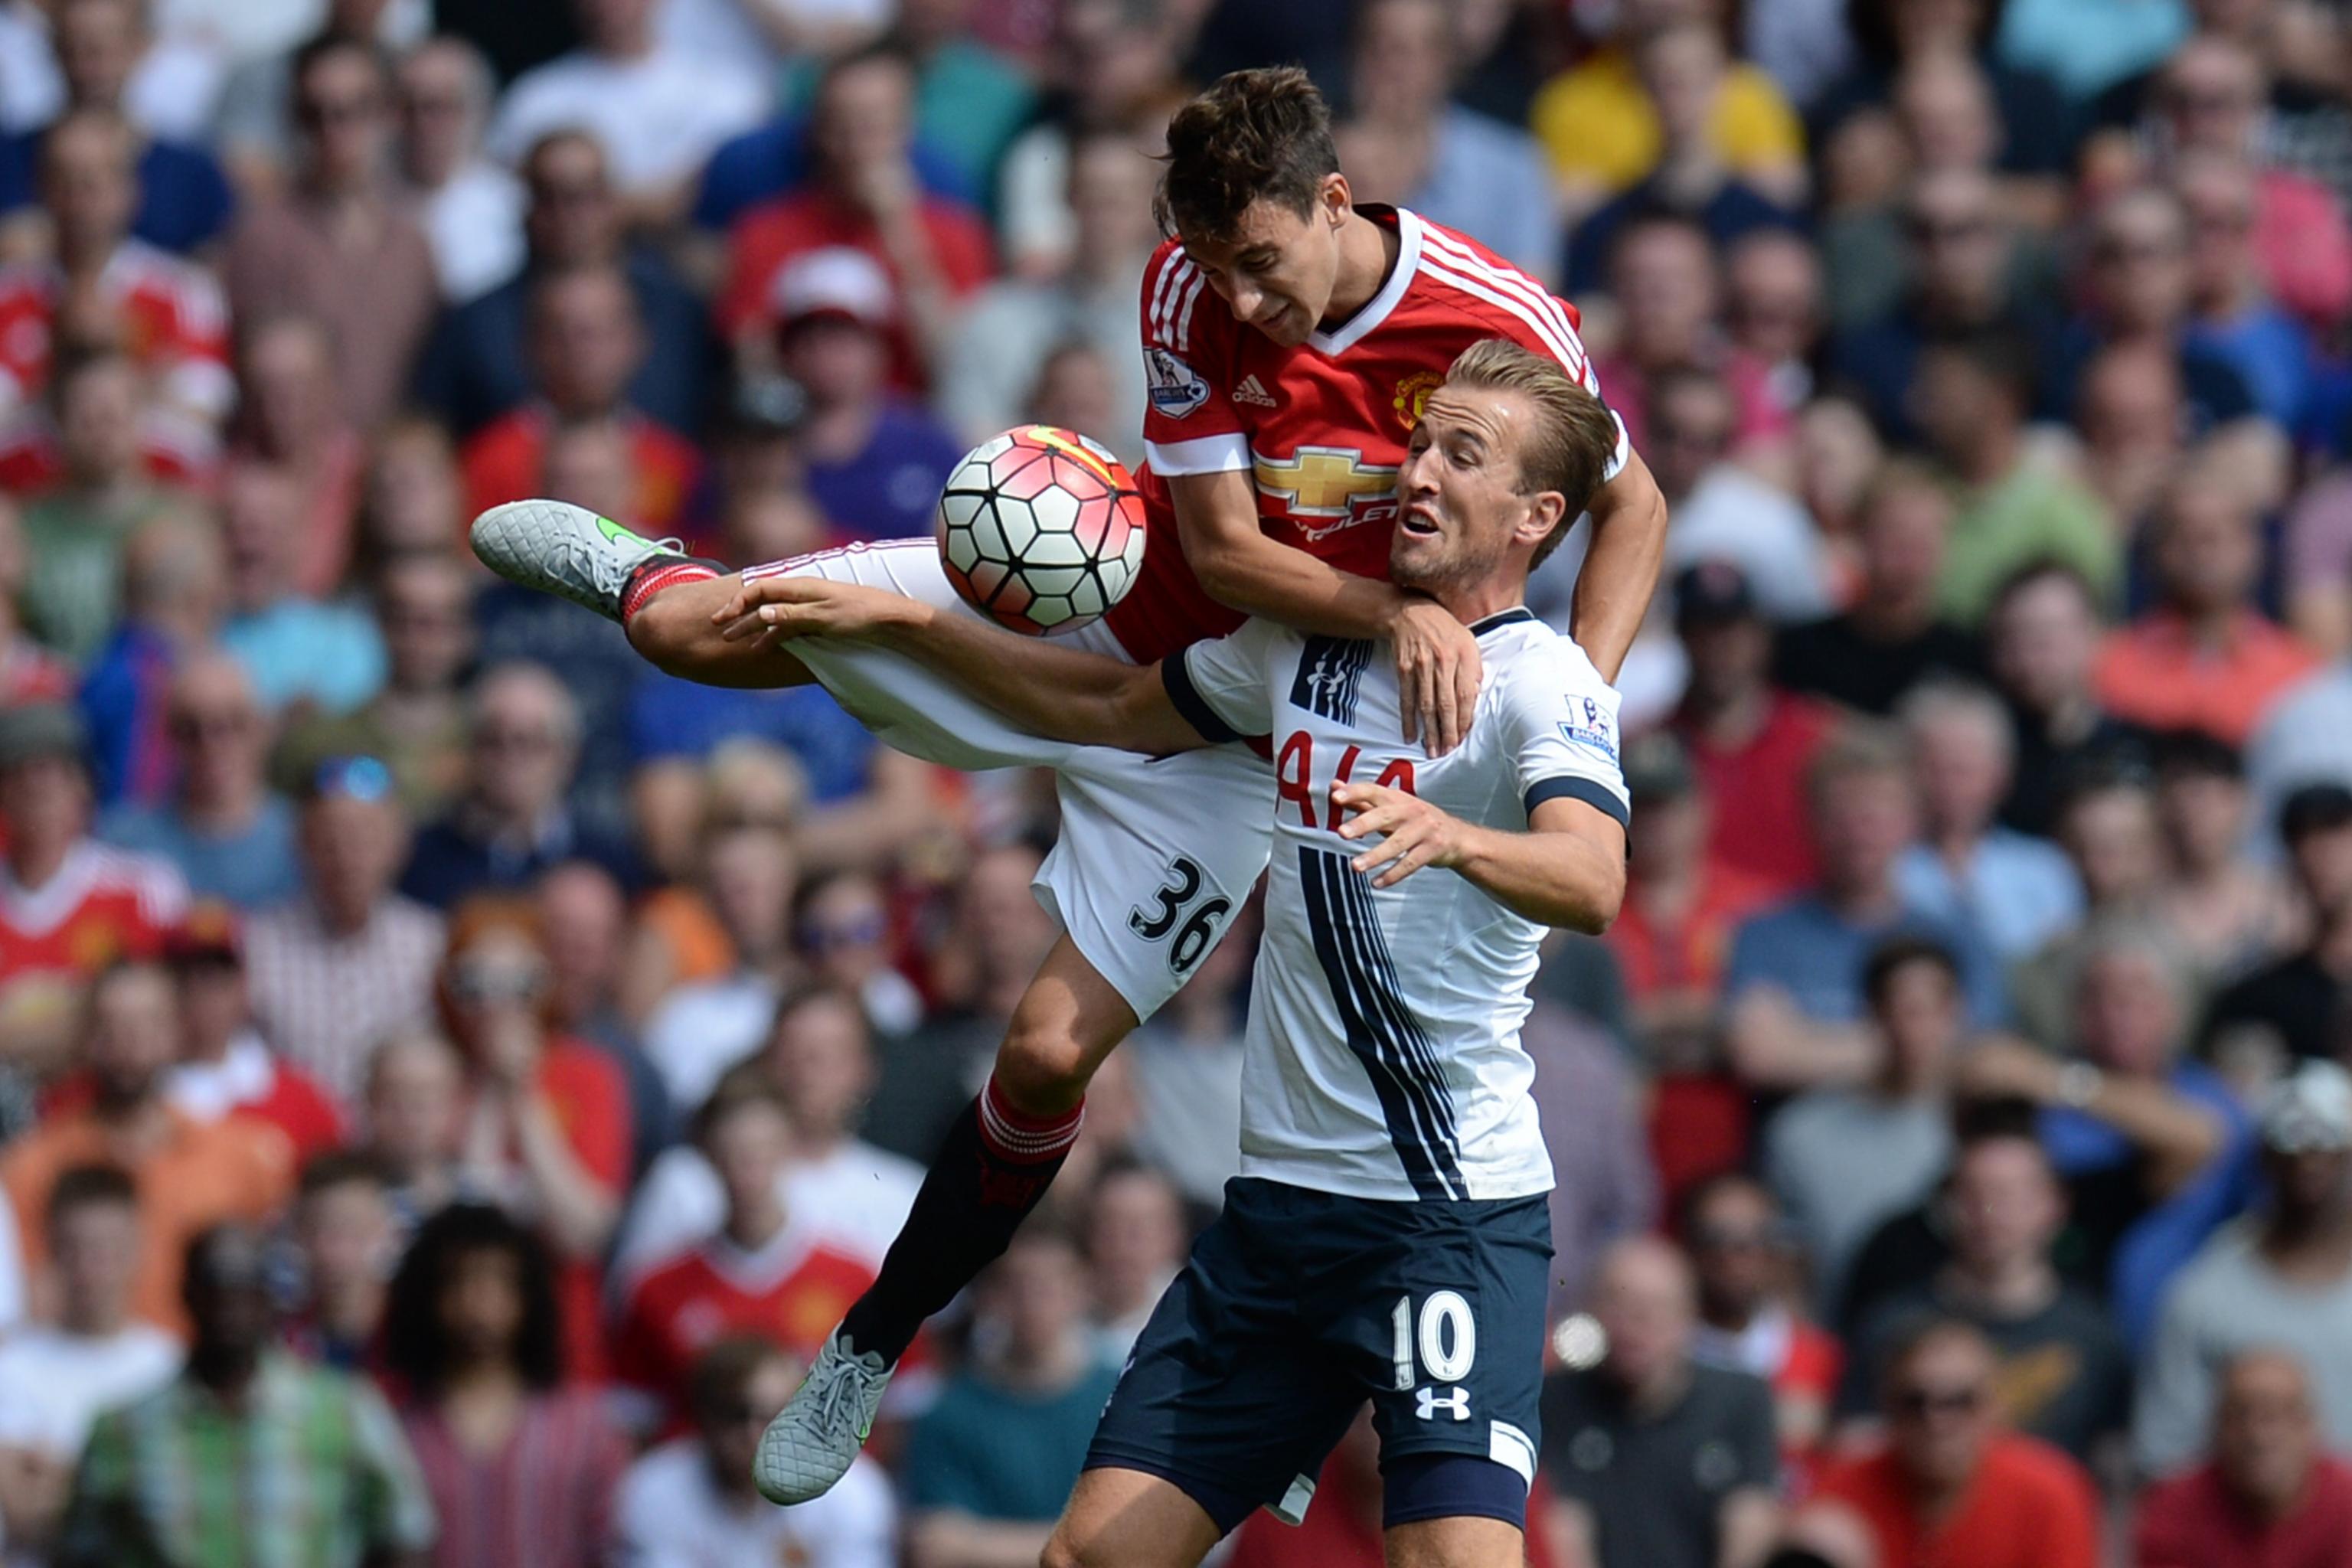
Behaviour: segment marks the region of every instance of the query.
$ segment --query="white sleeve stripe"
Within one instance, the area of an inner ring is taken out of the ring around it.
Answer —
[[[1515,268],[1499,267],[1475,255],[1452,237],[1424,226],[1424,245],[1433,247],[1464,272],[1486,279],[1499,288],[1536,308],[1548,318],[1577,353],[1567,362],[1572,370],[1581,373],[1585,359],[1580,337],[1559,300],[1532,279]]]
[[[1177,345],[1180,352],[1189,352],[1189,331],[1194,308],[1205,284],[1205,278],[1196,272],[1184,293],[1181,316],[1176,325]]]
[[[1170,443],[1146,442],[1146,454],[1153,471],[1164,478],[1250,469],[1252,466],[1252,453],[1246,437],[1237,431]]]
[[[1180,251],[1171,254],[1163,264],[1154,282],[1149,313],[1150,328],[1154,338],[1163,338],[1166,331],[1165,317],[1166,301],[1180,279],[1187,264]]]
[[[1581,357],[1563,341],[1550,322],[1520,301],[1495,290],[1486,283],[1453,271],[1425,255],[1422,268],[1425,274],[1447,283],[1467,294],[1510,312],[1525,323],[1571,374],[1582,381],[1586,372]]]

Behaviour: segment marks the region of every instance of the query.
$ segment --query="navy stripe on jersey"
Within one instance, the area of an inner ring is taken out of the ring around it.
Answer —
[[[1538,618],[1532,611],[1523,605],[1495,613],[1470,624],[1468,628],[1475,636],[1482,636],[1489,631],[1509,625],[1534,621]]]
[[[1343,726],[1353,724],[1360,679],[1370,661],[1372,645],[1369,641],[1317,636],[1307,638],[1290,691],[1290,703]]]
[[[1558,798],[1579,800],[1596,808],[1630,831],[1630,812],[1627,805],[1598,782],[1588,778],[1566,775],[1544,779],[1530,786],[1524,795],[1525,809],[1530,816],[1537,806],[1546,801]]]
[[[1467,1198],[1451,1103],[1436,1068],[1433,1044],[1398,997],[1395,973],[1360,878],[1351,868],[1349,854],[1299,847],[1300,881],[1307,924],[1350,1050],[1361,1062],[1379,1099],[1392,1146],[1418,1196],[1430,1199]]]
[[[1181,650],[1160,661],[1162,686],[1178,714],[1204,740],[1219,743],[1241,740],[1243,736],[1224,721],[1202,694],[1191,675],[1185,656],[1189,650]]]

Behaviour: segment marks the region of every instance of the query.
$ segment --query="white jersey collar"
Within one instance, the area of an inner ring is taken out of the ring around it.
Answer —
[[[1379,291],[1337,329],[1328,332],[1318,330],[1309,336],[1308,345],[1327,356],[1340,355],[1381,325],[1406,294],[1418,272],[1423,240],[1422,220],[1409,209],[1395,207],[1400,248],[1396,262]]]

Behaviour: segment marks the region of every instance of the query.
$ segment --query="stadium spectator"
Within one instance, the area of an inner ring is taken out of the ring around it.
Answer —
[[[1540,997],[1522,1026],[1521,1042],[1537,1069],[1533,1093],[1557,1178],[1549,1201],[1554,1253],[1550,1275],[1549,1317],[1566,1313],[1583,1299],[1596,1260],[1611,1244],[1651,1228],[1678,1172],[1669,1162],[1653,1162],[1658,1118],[1643,1116],[1640,1079],[1626,1059],[1623,1044],[1598,1023],[1555,1000]],[[1687,1152],[1704,1158],[1716,1152],[1701,1136]]]
[[[1091,1187],[1086,1206],[1084,1249],[1093,1300],[1091,1309],[1100,1360],[1123,1363],[1161,1294],[1184,1262],[1190,1237],[1181,1197],[1171,1182],[1158,1172],[1139,1163],[1107,1164]]]
[[[173,1378],[182,1362],[182,1346],[171,1334],[129,1316],[129,1293],[140,1255],[138,1199],[131,1179],[111,1165],[80,1165],[61,1172],[47,1198],[46,1223],[55,1259],[54,1322],[26,1324],[0,1338],[0,1537],[14,1559],[44,1555],[67,1503],[74,1467],[92,1424],[102,1411],[148,1394]]]
[[[1732,393],[1736,408],[1728,450],[1763,466],[1778,461],[1791,433],[1790,422],[1770,395],[1764,366],[1748,360],[1721,330],[1721,281],[1717,261],[1706,232],[1685,219],[1654,212],[1628,221],[1617,238],[1610,261],[1611,291],[1624,317],[1616,353],[1596,357],[1595,369],[1636,447],[1646,447],[1646,415],[1654,384],[1672,371],[1696,369],[1718,377]]]
[[[1018,1553],[1041,1552],[1081,1466],[1096,1419],[1116,1380],[1116,1367],[1098,1360],[1086,1325],[1086,1273],[1076,1248],[1066,1237],[1034,1225],[1019,1234],[980,1283],[978,1352],[946,1386],[909,1435],[901,1471],[910,1555],[933,1568],[972,1568]]]
[[[1735,344],[1766,368],[1767,385],[1775,403],[1792,416],[1800,416],[1820,388],[1816,368],[1826,326],[1824,282],[1821,262],[1806,237],[1783,223],[1751,229],[1728,245],[1725,259],[1726,325]]]
[[[694,1431],[647,1451],[624,1476],[614,1503],[619,1561],[673,1568],[736,1568],[753,1562],[804,1563],[827,1568],[894,1568],[898,1563],[897,1507],[888,1480],[874,1459],[861,1457],[832,1491],[784,1510],[760,1500],[751,1486],[751,1462],[761,1431],[789,1397],[800,1373],[793,1362],[760,1336],[733,1336],[713,1344],[695,1361],[686,1392]]]
[[[496,90],[487,61],[474,47],[459,38],[439,36],[416,47],[397,66],[401,172],[419,202],[425,231],[433,247],[442,299],[459,305],[478,296],[512,276],[524,261],[524,189],[512,173],[486,156],[481,147]]]
[[[256,1017],[264,1036],[343,1105],[355,1105],[370,1053],[384,1037],[429,1016],[432,977],[443,950],[441,916],[394,892],[394,883],[406,853],[407,827],[392,795],[391,772],[373,756],[329,759],[305,783],[299,828],[305,883],[299,897],[255,917],[246,929],[247,971]]]
[[[466,1136],[465,1068],[454,1047],[440,1035],[420,1028],[388,1034],[368,1061],[361,1103],[368,1139],[358,1151],[383,1166],[397,1219],[406,1230],[460,1195],[482,1199],[462,1165]]]
[[[194,1332],[180,1375],[153,1394],[99,1418],[80,1461],[54,1558],[58,1568],[108,1568],[148,1560],[212,1568],[278,1562],[315,1568],[355,1568],[366,1561],[421,1568],[436,1532],[433,1506],[395,1420],[371,1386],[340,1373],[309,1366],[271,1342],[267,1254],[260,1234],[229,1223],[203,1231],[185,1246],[186,1310]],[[248,1468],[258,1453],[272,1456],[268,1486],[256,1486]]]
[[[74,693],[75,680],[70,668],[42,646],[27,632],[19,605],[33,563],[24,529],[22,513],[13,500],[0,496],[0,706],[14,707],[67,700]]]
[[[301,146],[296,174],[283,196],[248,210],[232,234],[223,266],[231,306],[240,320],[256,321],[290,312],[323,322],[337,346],[336,367],[342,412],[357,429],[373,429],[394,411],[433,315],[438,293],[432,251],[425,235],[397,197],[389,164],[392,86],[389,67],[368,42],[330,34],[305,45],[293,60],[292,94]]]
[[[1696,1291],[1687,1260],[1667,1242],[1642,1237],[1619,1243],[1605,1255],[1594,1275],[1587,1328],[1597,1327],[1604,1353],[1547,1379],[1543,1400],[1544,1474],[1560,1503],[1570,1563],[1656,1564],[1660,1568],[1752,1568],[1765,1558],[1779,1523],[1779,1468],[1770,1392],[1760,1379],[1692,1360]]]
[[[1874,0],[1848,13],[1856,58],[1847,72],[1826,87],[1810,109],[1819,136],[1834,144],[1840,128],[1860,112],[1885,102],[1906,68],[1938,56],[1958,55],[1974,61],[1985,71],[2006,132],[2002,172],[2025,176],[2062,174],[2073,153],[2076,135],[2073,113],[2058,83],[2039,70],[2017,65],[1996,44],[2000,9],[1976,0],[1952,5],[1917,5],[1906,0]]]
[[[534,895],[551,967],[551,1001],[555,1026],[603,1052],[624,1075],[631,1110],[632,1142],[631,1176],[633,1183],[672,1135],[672,1107],[662,1078],[617,1006],[616,993],[629,918],[624,895],[609,872],[589,861],[576,860],[555,867],[540,879]]]
[[[405,1235],[394,1210],[388,1169],[366,1152],[335,1149],[305,1163],[298,1185],[291,1226],[300,1270],[299,1297],[285,1330],[288,1340],[310,1359],[347,1372],[371,1371],[381,1365],[384,1348],[382,1339],[389,1285]]]
[[[1681,1227],[1692,1259],[1697,1316],[1689,1352],[1694,1362],[1763,1379],[1772,1390],[1776,1433],[1784,1459],[1808,1460],[1827,1436],[1832,1402],[1846,1356],[1835,1337],[1805,1316],[1795,1297],[1804,1253],[1769,1187],[1745,1173],[1731,1171],[1693,1187],[1683,1205]]]
[[[2259,174],[2246,160],[2224,154],[2198,152],[2180,160],[2171,182],[2188,224],[2189,324],[2184,345],[2229,364],[2238,372],[2262,414],[2284,430],[2299,426],[2308,395],[2315,355],[2305,327],[2271,299],[2253,238],[2257,220]]]
[[[2088,769],[2137,750],[2135,731],[2100,706],[2093,683],[2101,627],[2095,590],[2077,570],[2053,561],[2023,566],[2000,585],[1987,618],[1989,668],[2009,705],[2017,742],[2012,783],[2000,816],[2007,826],[2030,835],[2051,836],[2064,801]]]
[[[354,556],[364,443],[341,415],[334,367],[335,347],[321,322],[293,315],[250,324],[242,335],[239,358],[239,412],[230,462],[271,465],[291,476],[301,494],[301,527],[297,534],[295,585],[306,597],[328,597],[343,584]]]
[[[2184,464],[2187,411],[2179,362],[2156,343],[2131,341],[2100,350],[2087,361],[2080,379],[2074,420],[2083,442],[2082,462],[2084,481],[2123,528],[2137,534],[2158,505],[2175,473]]]
[[[2094,1568],[2101,1561],[2098,1506],[2090,1477],[2059,1450],[2001,1428],[1998,1413],[1996,1352],[1978,1328],[1951,1320],[1932,1320],[1914,1327],[1890,1348],[1878,1382],[1890,1439],[1882,1451],[1832,1464],[1822,1475],[1808,1508],[1854,1516],[1868,1527],[1881,1568],[1921,1568],[1937,1562],[1966,1563],[1972,1568]]]
[[[2222,990],[2213,999],[2200,1033],[2202,1049],[2225,1066],[2251,1053],[2259,1063],[2333,1058],[2345,1048],[2347,975],[2352,970],[2352,792],[2334,784],[2313,784],[2289,795],[2279,822],[2294,880],[2311,927],[2304,942]]]
[[[36,1270],[54,1258],[45,1221],[49,1194],[66,1169],[105,1161],[120,1164],[135,1183],[142,1215],[140,1256],[132,1280],[131,1310],[145,1321],[176,1331],[185,1327],[178,1299],[180,1255],[191,1237],[214,1222],[233,1219],[258,1222],[274,1216],[293,1187],[294,1158],[291,1145],[275,1127],[254,1121],[200,1121],[177,1109],[164,1095],[165,1074],[177,1058],[183,1035],[178,988],[170,970],[151,962],[129,961],[111,966],[92,983],[79,1050],[93,1082],[88,1105],[49,1115],[0,1155],[0,1187],[13,1204],[25,1259]]]
[[[2307,1376],[2293,1355],[2255,1348],[2234,1355],[2221,1371],[2207,1460],[2150,1487],[2139,1499],[2133,1537],[2134,1568],[2256,1568],[2264,1563],[2326,1563],[2343,1555],[2347,1529],[2352,1529],[2352,1469],[2324,1449]]]
[[[226,607],[226,551],[212,520],[184,507],[165,511],[132,533],[123,549],[121,616],[115,628],[84,669],[79,701],[89,726],[93,770],[100,800],[110,805],[126,801],[152,802],[163,799],[173,780],[164,717],[172,671],[182,658],[212,646]]]
[[[790,921],[798,867],[788,837],[773,827],[742,826],[717,830],[705,837],[701,879],[734,960],[731,973],[673,989],[646,1023],[646,1051],[660,1071],[674,1104],[698,1106],[722,1072],[754,1052],[774,1016],[778,1000],[798,973]]]
[[[2190,732],[2167,736],[2156,749],[2158,807],[2168,857],[2169,875],[2158,903],[2159,915],[2202,973],[2221,983],[2242,977],[2293,944],[2299,915],[2277,870],[2243,858],[2249,823],[2247,786],[2241,752],[2210,736]]]
[[[1686,568],[1712,559],[1731,563],[1746,575],[1764,616],[1780,625],[1821,615],[1830,603],[1830,562],[1811,519],[1788,493],[1730,458],[1738,413],[1732,391],[1719,376],[1695,369],[1679,369],[1650,378],[1645,418],[1645,450],[1653,455],[1653,470],[1675,521],[1666,551],[1669,568]]]
[[[2352,1442],[2352,1362],[2343,1331],[2352,1306],[2352,1081],[2333,1062],[2310,1062],[2272,1088],[2261,1105],[2260,1127],[2269,1200],[2249,1223],[2222,1231],[2182,1270],[2157,1321],[2142,1371],[2133,1429],[2134,1455],[2145,1474],[2161,1474],[2193,1459],[2211,1424],[2219,1371],[2232,1354],[2258,1347],[2281,1349],[2302,1361],[2327,1444],[2339,1451]]]
[[[281,188],[288,176],[295,140],[292,55],[306,36],[335,35],[371,41],[392,56],[420,43],[431,18],[387,0],[328,0],[313,16],[282,18],[290,31],[272,37],[263,47],[239,47],[221,85],[209,138],[241,191],[268,192]]]
[[[1857,1426],[1875,1410],[1871,1374],[1910,1325],[1936,1317],[1965,1321],[1980,1330],[2000,1358],[1996,1378],[2001,1417],[2010,1426],[2061,1447],[2086,1465],[2093,1462],[2098,1443],[2123,1431],[2131,1384],[2130,1361],[2101,1303],[2060,1279],[2051,1255],[2066,1216],[2066,1197],[2040,1142],[2021,1131],[1966,1140],[1955,1154],[1942,1207],[1949,1221],[1952,1258],[1933,1278],[1882,1299],[1864,1317],[1837,1400],[1841,1416]]]
[[[628,1461],[627,1448],[593,1387],[566,1387],[553,1267],[537,1238],[496,1207],[460,1203],[443,1209],[416,1230],[390,1285],[383,1323],[383,1360],[401,1385],[400,1422],[425,1480],[439,1526],[430,1562],[436,1568],[592,1568],[609,1560],[614,1489]]]
[[[874,875],[856,870],[836,870],[802,878],[792,921],[794,937],[812,979],[856,997],[872,1033],[894,1037],[909,1033],[922,1020],[926,1002],[901,969],[895,952],[887,890]],[[1231,986],[1201,985],[1206,964],[1188,983],[1187,990],[1202,989],[1231,1008]]]
[[[2053,837],[2071,862],[2083,893],[2086,917],[2010,967],[2011,1002],[2021,1035],[2051,1051],[2066,1047],[2074,1026],[2072,1013],[2081,967],[2101,921],[2155,921],[2166,872],[2165,851],[2153,778],[2137,750],[2104,762],[2089,761],[2074,772],[2059,806]]]
[[[374,695],[384,680],[385,652],[373,623],[358,607],[304,597],[295,580],[303,522],[301,489],[294,473],[276,468],[247,464],[232,467],[224,482],[220,518],[226,553],[229,615],[220,631],[221,647],[245,667],[257,696],[273,715],[297,704],[313,705],[332,715],[347,712]]]
[[[1849,605],[1838,613],[1780,629],[1775,637],[1773,680],[1792,692],[1835,702],[1864,713],[1885,717],[1903,694],[1930,677],[1968,678],[1982,668],[1983,652],[1977,639],[1941,616],[1935,595],[1953,513],[1952,500],[1932,475],[1908,461],[1895,460],[1880,467],[1861,496],[1853,543],[1858,578]]]
[[[268,724],[242,664],[225,653],[209,653],[183,661],[171,679],[165,722],[177,764],[174,792],[169,801],[150,805],[125,803],[101,817],[98,831],[102,840],[127,851],[172,862],[195,894],[246,909],[265,907],[292,896],[299,885],[294,811],[266,783]]]

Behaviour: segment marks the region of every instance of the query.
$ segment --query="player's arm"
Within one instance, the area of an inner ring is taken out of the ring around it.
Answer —
[[[1381,837],[1351,862],[1379,888],[1391,887],[1431,866],[1455,872],[1518,914],[1543,924],[1598,935],[1615,919],[1624,893],[1625,829],[1621,822],[1587,800],[1561,795],[1536,804],[1524,834],[1470,824],[1405,791],[1373,784],[1342,784],[1333,785],[1333,804],[1351,816],[1338,831],[1351,841]]]
[[[1344,573],[1304,551],[1272,539],[1263,531],[1254,474],[1247,468],[1173,476],[1168,479],[1184,556],[1205,592],[1229,607],[1304,631],[1393,643],[1399,671],[1405,740],[1421,740],[1433,756],[1450,752],[1460,743],[1475,710],[1482,667],[1475,637],[1454,616],[1429,598],[1406,594],[1387,583]]]
[[[748,581],[726,610],[725,640],[764,644],[807,635],[853,638],[890,647],[944,676],[1024,728],[1047,738],[1161,754],[1207,746],[1212,741],[1179,710],[1166,688],[1160,665],[1141,667],[1003,631],[970,616],[946,611],[886,590],[813,577],[767,577]]]
[[[1643,621],[1658,579],[1664,557],[1668,515],[1662,491],[1642,458],[1629,449],[1621,470],[1593,492],[1588,509],[1593,532],[1573,594],[1570,633],[1604,679],[1614,682]]]

